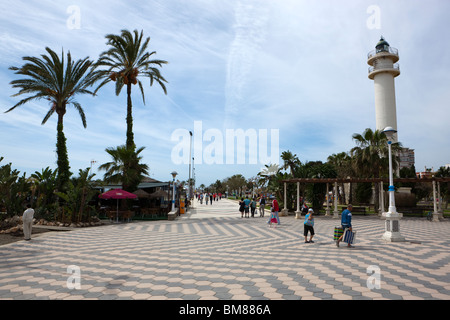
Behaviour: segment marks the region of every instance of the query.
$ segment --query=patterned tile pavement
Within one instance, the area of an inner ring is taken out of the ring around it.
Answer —
[[[450,300],[450,221],[429,222],[425,219],[401,219],[400,230],[408,241],[400,243],[387,243],[380,239],[384,230],[384,221],[373,217],[354,216],[354,227],[357,232],[357,242],[354,248],[336,247],[332,239],[334,226],[339,224],[338,220],[322,216],[316,217],[314,243],[304,244],[302,221],[290,216],[281,218],[281,225],[275,228],[267,226],[268,212],[265,217],[241,218],[235,202],[221,199],[208,206],[195,203],[195,209],[174,221],[157,221],[122,223],[63,232],[51,232],[35,235],[31,241],[22,241],[0,246],[0,299],[21,300],[35,299],[68,300],[92,299],[97,300],[205,300],[300,300]]]

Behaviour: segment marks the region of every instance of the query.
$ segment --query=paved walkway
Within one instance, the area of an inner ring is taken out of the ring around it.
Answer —
[[[431,299],[450,300],[450,222],[429,222],[425,219],[401,219],[400,230],[408,241],[401,243],[386,243],[381,239],[384,229],[384,221],[371,217],[354,217],[353,222],[357,235],[356,248],[336,247],[332,239],[333,229],[340,222],[327,217],[316,217],[315,228],[316,232],[315,243],[304,244],[302,220],[296,220],[293,216],[281,217],[281,226],[270,228],[266,223],[267,217],[241,218],[234,201],[221,200],[207,206],[195,202],[195,209],[174,221],[159,221],[137,222],[86,228],[63,232],[50,232],[37,235],[30,241],[20,241],[0,247],[0,299],[158,299],[211,300],[318,299],[356,300],[361,299],[385,299],[392,300]]]

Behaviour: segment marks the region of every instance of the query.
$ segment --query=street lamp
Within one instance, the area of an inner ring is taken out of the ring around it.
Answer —
[[[385,232],[382,238],[387,241],[396,242],[405,241],[405,239],[400,233],[400,228],[399,224],[400,216],[396,209],[395,202],[395,191],[393,179],[392,152],[392,143],[394,140],[395,135],[397,131],[391,127],[386,127],[382,132],[385,134],[388,140],[389,171],[389,208],[386,214],[385,228]]]
[[[189,189],[188,194],[189,194],[188,198],[189,200],[193,199],[192,192],[191,172],[191,164],[192,156],[191,158],[192,144],[192,138],[193,134],[192,131],[189,131],[190,137],[190,142],[189,165],[189,179],[188,181],[189,185]]]
[[[174,170],[171,174],[173,177],[173,192],[172,207],[171,211],[174,212],[175,210],[175,178],[178,173],[175,171]]]

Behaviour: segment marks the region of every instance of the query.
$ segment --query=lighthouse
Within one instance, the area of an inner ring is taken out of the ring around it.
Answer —
[[[390,46],[388,42],[382,37],[373,51],[368,54],[369,73],[368,78],[374,81],[375,91],[376,126],[377,130],[382,131],[387,127],[391,127],[397,131],[396,101],[395,94],[395,78],[400,75],[399,60],[398,50]],[[398,142],[397,134],[393,137],[394,142]]]

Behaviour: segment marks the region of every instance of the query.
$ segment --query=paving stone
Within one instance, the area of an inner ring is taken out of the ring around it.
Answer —
[[[447,267],[450,263],[450,221],[430,224],[427,220],[405,218],[400,221],[402,233],[406,238],[422,243],[386,243],[380,239],[384,231],[384,221],[375,217],[354,216],[354,227],[358,232],[358,241],[353,249],[337,248],[332,239],[332,230],[338,221],[322,216],[316,217],[316,243],[305,245],[302,238],[303,222],[291,216],[281,217],[282,225],[277,228],[269,228],[263,219],[242,219],[236,212],[236,203],[228,200],[221,200],[211,206],[200,205],[190,214],[173,221],[144,221],[81,229],[60,233],[48,233],[29,242],[21,241],[2,246],[0,264],[0,299],[97,299],[101,300],[128,299],[238,299],[320,299],[324,300],[339,299],[345,300],[386,299],[394,300],[409,299],[450,300],[450,271]],[[81,290],[67,289],[67,267],[73,264],[81,267]],[[379,266],[381,274],[381,289],[368,290],[366,282],[368,278],[367,267],[372,265]],[[432,236],[425,242],[417,237],[418,230]]]

